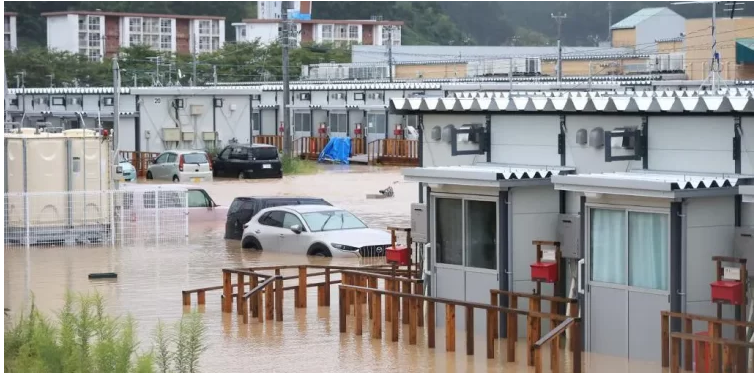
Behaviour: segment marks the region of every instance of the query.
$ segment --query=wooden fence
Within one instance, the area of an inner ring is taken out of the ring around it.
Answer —
[[[160,153],[158,152],[146,152],[124,151],[119,151],[119,157],[124,158],[132,164],[136,170],[136,172],[138,177],[144,177],[146,174],[148,168],[152,161],[158,157]]]
[[[418,140],[394,139],[380,139],[369,142],[367,145],[368,164],[398,165],[405,166],[418,166],[419,159],[418,144]]]
[[[691,371],[694,364],[694,358],[696,354],[696,372],[714,373],[727,372],[743,373],[747,371],[747,351],[754,348],[754,343],[746,341],[746,328],[754,328],[754,323],[734,320],[729,320],[700,315],[662,311],[661,316],[661,357],[663,367],[670,367],[670,373],[678,373],[682,367],[685,371]],[[707,323],[706,334],[693,332],[693,321]],[[734,329],[735,339],[726,339],[722,337],[723,326],[729,326]],[[682,331],[672,332],[671,326],[674,320],[678,320]]]

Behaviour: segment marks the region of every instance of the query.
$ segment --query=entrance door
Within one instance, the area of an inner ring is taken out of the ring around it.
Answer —
[[[347,130],[348,132],[348,117],[346,113],[334,113],[330,112],[329,117],[328,129],[331,137],[347,137],[348,135]]]
[[[251,131],[252,137],[259,136],[261,133],[261,117],[260,112],[253,112],[251,115]]]
[[[590,207],[588,214],[589,249],[587,255],[587,270],[589,274],[587,290],[588,319],[587,323],[588,349],[593,352],[639,360],[656,361],[660,359],[660,339],[646,337],[655,334],[660,327],[660,312],[669,309],[669,222],[667,210],[633,210],[597,207]]]
[[[376,112],[372,113],[367,113],[366,124],[367,143],[380,139],[384,139],[385,137],[387,119],[384,112]]]
[[[294,112],[294,129],[295,133],[294,135],[294,139],[305,137],[312,137],[311,130],[311,113],[307,111],[308,112]]]
[[[495,199],[484,200],[484,196],[467,199],[436,196],[433,199],[433,217],[435,255],[433,257],[435,262],[434,293],[438,297],[472,302],[489,303],[490,289],[497,289],[499,282],[497,269],[498,257],[498,224],[497,203]],[[484,310],[475,310],[475,331],[481,333],[486,329],[486,316]],[[456,329],[465,329],[465,317],[463,308],[456,308]],[[445,318],[445,305],[437,305],[437,321]]]

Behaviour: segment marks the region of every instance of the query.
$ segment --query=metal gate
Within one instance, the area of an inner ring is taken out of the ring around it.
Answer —
[[[188,238],[188,205],[187,192],[183,190],[166,190],[156,187],[131,190],[112,190],[79,192],[5,193],[5,248],[22,247],[81,245],[110,245],[114,246],[145,245],[165,243],[185,243]]]

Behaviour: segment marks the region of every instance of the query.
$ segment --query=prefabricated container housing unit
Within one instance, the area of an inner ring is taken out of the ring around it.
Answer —
[[[94,131],[82,129],[67,130],[60,133],[48,133],[29,128],[23,128],[13,133],[6,133],[4,137],[5,153],[5,187],[6,199],[5,232],[6,242],[24,242],[28,239],[30,243],[50,241],[74,241],[82,237],[72,237],[73,234],[102,240],[110,227],[110,200],[105,192],[113,188],[110,140],[102,137]]]
[[[692,91],[668,97],[625,94],[605,96],[592,92],[572,92],[564,95],[548,93],[537,97],[499,97],[392,99],[390,109],[393,114],[418,115],[420,167],[404,169],[404,179],[419,182],[419,201],[412,225],[427,233],[425,241],[430,244],[430,291],[433,296],[488,303],[491,289],[531,293],[534,288],[530,267],[536,260],[533,240],[560,242],[563,259],[558,286],[544,284],[542,294],[579,297],[586,351],[647,361],[660,360],[660,312],[666,310],[715,316],[716,307],[710,300],[709,284],[716,279],[712,255],[733,256],[737,232],[754,224],[754,203],[742,205],[738,187],[754,181],[754,98],[725,91],[720,97]],[[477,315],[475,326],[481,334],[486,328],[484,315]],[[694,324],[694,332],[706,330],[706,324]],[[501,335],[505,335],[506,324],[501,318]],[[442,321],[443,307],[439,307],[437,319]],[[526,330],[521,317],[518,331]],[[725,318],[735,317],[728,308]]]

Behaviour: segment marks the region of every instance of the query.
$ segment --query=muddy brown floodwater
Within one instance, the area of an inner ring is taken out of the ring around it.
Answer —
[[[181,290],[201,287],[221,285],[221,268],[263,265],[332,264],[357,266],[365,263],[352,259],[329,259],[242,250],[239,241],[223,241],[223,222],[191,227],[188,244],[147,247],[54,247],[32,248],[27,256],[24,249],[5,249],[6,308],[22,309],[33,292],[37,307],[50,314],[62,307],[65,291],[84,292],[97,291],[106,297],[110,313],[121,315],[130,314],[137,320],[142,348],[151,345],[151,334],[158,320],[173,322],[182,317]],[[387,339],[375,340],[366,332],[361,336],[338,333],[337,298],[329,308],[316,308],[316,294],[310,291],[307,309],[285,308],[284,322],[260,323],[254,319],[244,326],[235,314],[220,313],[220,291],[207,294],[204,319],[208,329],[207,350],[201,358],[202,372],[381,372],[390,371],[413,372],[484,372],[488,371],[533,372],[525,363],[504,363],[504,343],[496,345],[496,360],[487,360],[484,353],[484,340],[477,340],[476,356],[465,356],[463,333],[457,333],[456,353],[445,353],[443,329],[437,328],[437,348],[430,351],[420,333],[418,346],[410,346],[401,333],[401,341],[395,344]],[[399,169],[358,166],[327,166],[317,175],[292,176],[279,180],[219,180],[202,185],[218,204],[227,205],[238,195],[280,195],[321,197],[362,217],[373,228],[383,228],[389,225],[404,226],[409,225],[409,204],[418,200],[417,184],[404,182]],[[585,354],[586,372],[662,372],[657,364],[628,363],[620,359]],[[118,272],[117,281],[91,281],[86,277],[90,272]],[[391,185],[395,193],[394,198],[378,200],[366,199],[366,194],[375,193]],[[525,361],[524,343],[519,343],[517,361]],[[285,305],[292,305],[292,294],[286,293]]]

